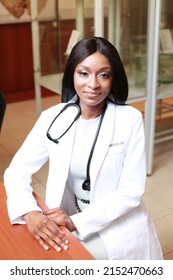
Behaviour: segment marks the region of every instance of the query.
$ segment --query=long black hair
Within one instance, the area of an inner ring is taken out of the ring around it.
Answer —
[[[122,62],[118,53],[115,47],[107,40],[103,38],[99,37],[93,37],[91,38],[87,38],[83,39],[76,44],[73,48],[71,52],[67,61],[64,73],[62,84],[62,102],[68,102],[76,93],[74,86],[74,72],[77,65],[87,57],[98,51],[105,56],[108,60],[112,70],[112,83],[113,81],[111,92],[110,90],[111,99],[114,103],[119,104],[125,104],[128,96],[128,83],[126,74]]]

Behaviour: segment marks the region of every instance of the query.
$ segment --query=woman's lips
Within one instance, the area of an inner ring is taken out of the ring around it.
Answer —
[[[99,96],[99,93],[97,92],[84,92],[87,96],[91,97],[95,97]]]

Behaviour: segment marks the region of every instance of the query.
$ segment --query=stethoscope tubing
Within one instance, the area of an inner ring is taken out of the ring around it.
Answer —
[[[64,106],[55,118],[54,118],[49,127],[46,134],[49,140],[54,142],[54,143],[58,144],[60,139],[65,135],[79,117],[81,115],[81,111],[80,106],[76,103],[69,103]],[[52,138],[49,132],[52,126],[59,116],[67,109],[73,106],[74,106],[77,108],[78,112],[74,119],[67,129],[57,138]],[[105,113],[107,106],[107,104],[106,104],[102,113],[100,119],[95,136],[93,142],[88,159],[87,163],[86,174],[86,178],[83,183],[82,186],[83,190],[88,191],[90,191],[90,165],[95,147],[100,130]]]
[[[52,141],[57,144],[58,142],[59,144],[59,141],[68,131],[74,123],[79,117],[81,113],[81,110],[78,104],[74,103],[69,103],[67,104],[66,104],[58,114],[53,120],[50,125],[47,131],[47,134],[46,134],[49,140]],[[76,116],[68,128],[57,138],[52,138],[49,132],[50,132],[50,130],[52,126],[56,120],[67,108],[71,107],[74,106],[78,109],[78,112]]]

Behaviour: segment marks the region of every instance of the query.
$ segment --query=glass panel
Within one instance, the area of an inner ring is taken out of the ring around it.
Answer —
[[[92,0],[84,0],[84,36],[82,37],[90,37],[94,36],[94,1]]]
[[[160,47],[159,54],[158,77],[157,103],[156,118],[157,120],[156,125],[156,132],[159,132],[161,136],[166,137],[171,140],[173,129],[173,71],[173,0],[162,0],[161,14],[160,27]]]
[[[60,71],[61,65],[61,61],[59,47],[59,42],[60,30],[58,10],[58,1],[54,0],[50,1],[45,0],[43,1],[37,1],[38,3],[38,11],[39,29],[40,51],[40,59],[41,75],[53,74]]]
[[[162,0],[161,20],[160,25],[160,47],[159,64],[159,68],[158,79],[159,83],[173,83],[173,23],[172,18],[173,20],[173,2],[169,0]]]
[[[93,36],[94,32],[94,1],[92,0],[52,0],[50,1],[47,0],[43,1],[38,1],[39,18],[39,26],[40,48],[40,56],[41,72],[41,76],[53,74],[58,73],[63,73],[65,65],[71,46],[68,48],[70,39],[72,34],[72,31],[77,29],[79,32],[74,33],[72,37],[75,43],[80,39],[84,37],[88,37]],[[44,12],[44,18],[40,12],[40,3],[44,4],[49,6]]]
[[[112,42],[116,47],[121,57],[127,73],[130,89],[129,96],[135,97],[137,93],[141,99],[145,94],[144,90],[146,81],[146,56],[147,34],[147,18],[148,0],[109,0],[108,3],[107,36],[108,40]],[[136,92],[135,88],[139,89]]]

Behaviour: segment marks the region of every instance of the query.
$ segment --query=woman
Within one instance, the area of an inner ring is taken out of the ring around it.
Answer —
[[[97,259],[162,259],[162,253],[155,229],[148,213],[142,201],[142,196],[145,190],[146,170],[143,123],[141,113],[136,109],[125,104],[128,94],[128,85],[126,75],[120,58],[114,46],[105,39],[97,37],[83,39],[75,45],[68,59],[63,78],[62,93],[62,103],[44,111],[22,146],[15,156],[5,173],[4,180],[8,198],[7,203],[11,223],[26,223],[30,232],[46,251],[51,246],[59,251],[68,249],[68,241],[58,226],[65,225],[82,243],[93,255]],[[50,210],[42,213],[32,194],[31,177],[49,159],[49,172],[46,191],[46,203]]]

